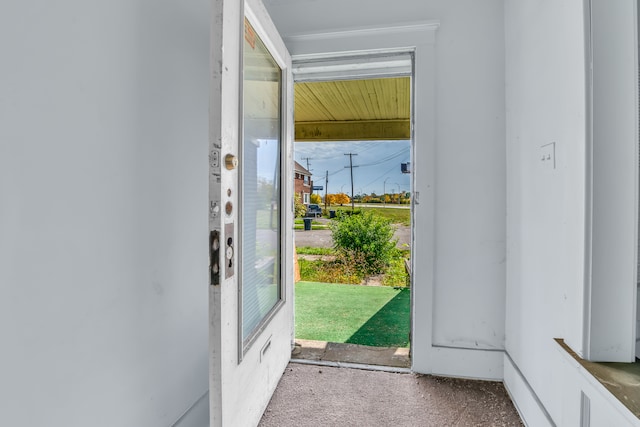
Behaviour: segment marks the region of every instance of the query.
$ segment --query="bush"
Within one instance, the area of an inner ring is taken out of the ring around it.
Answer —
[[[360,210],[342,210],[341,213],[341,215],[348,216],[357,215],[361,214],[362,211]]]
[[[330,224],[335,250],[346,260],[351,260],[355,265],[357,269],[366,274],[378,274],[383,272],[397,253],[396,244],[397,240],[393,240],[394,231],[389,220],[376,216],[369,212],[363,212],[359,215],[345,215],[341,213],[336,221]]]
[[[299,259],[300,272],[302,281],[306,281],[328,283],[359,284],[364,278],[361,273],[357,271],[351,263],[347,264],[341,259],[337,259],[332,261],[325,261],[319,260],[311,261],[304,259]]]
[[[306,207],[301,201],[300,196],[298,193],[294,193],[294,217],[304,217],[306,213]]]

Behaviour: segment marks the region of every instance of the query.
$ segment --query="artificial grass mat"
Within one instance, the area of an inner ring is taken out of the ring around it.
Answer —
[[[298,282],[295,287],[295,318],[296,338],[303,339],[386,347],[386,346],[405,347],[409,346],[410,318],[410,288],[396,289],[389,287],[380,287],[309,282]]]

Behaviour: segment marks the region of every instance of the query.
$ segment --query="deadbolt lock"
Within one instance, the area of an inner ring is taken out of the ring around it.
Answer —
[[[232,170],[236,168],[238,164],[238,160],[237,157],[232,154],[227,154],[225,157],[225,166],[228,170]]]

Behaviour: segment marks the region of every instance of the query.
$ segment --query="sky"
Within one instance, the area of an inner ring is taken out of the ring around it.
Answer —
[[[295,142],[294,147],[295,160],[306,168],[308,160],[314,186],[325,186],[325,175],[328,170],[328,189],[330,194],[343,192],[350,196],[351,185],[348,153],[354,153],[353,164],[354,194],[369,194],[373,192],[379,195],[386,189],[386,194],[410,191],[410,174],[401,174],[401,163],[410,162],[410,141],[371,141],[349,142]],[[324,190],[319,193],[324,195]]]

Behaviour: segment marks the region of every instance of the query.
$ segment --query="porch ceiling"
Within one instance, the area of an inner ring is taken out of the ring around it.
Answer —
[[[343,141],[366,140],[399,140],[410,139],[410,77],[392,77],[361,80],[299,82],[295,84],[295,141]]]

